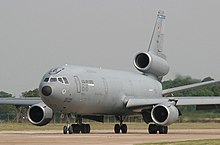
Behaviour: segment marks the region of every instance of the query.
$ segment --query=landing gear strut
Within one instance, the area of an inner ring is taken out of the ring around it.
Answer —
[[[65,116],[67,121],[67,125],[63,127],[63,134],[68,134],[66,133],[72,134],[73,133],[73,129],[71,125],[70,124],[70,114],[66,114]]]
[[[67,114],[66,117],[67,122],[67,126],[64,126],[63,129],[63,133],[65,134],[70,133],[68,134],[77,133],[81,133],[79,132],[84,133],[90,133],[90,125],[88,124],[83,124],[82,121],[82,117],[78,116],[76,118],[76,122],[78,123],[70,125],[70,118],[69,120],[70,114]]]
[[[159,133],[160,134],[167,134],[168,132],[168,127],[166,126],[162,126],[154,124],[150,124],[148,128],[149,134],[157,134],[158,131]]]
[[[121,132],[120,131],[125,134],[126,132],[127,134],[127,125],[125,124],[123,124],[123,120],[124,120],[122,116],[116,116],[116,119],[120,121],[120,124],[115,124],[114,128],[114,132],[117,134]]]

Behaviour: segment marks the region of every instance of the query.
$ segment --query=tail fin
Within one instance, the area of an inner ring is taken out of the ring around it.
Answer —
[[[163,44],[163,38],[164,36],[162,32],[162,25],[163,21],[165,18],[164,11],[160,11],[162,10],[158,11],[158,13],[156,21],[153,32],[149,46],[148,51],[149,52],[150,52],[164,59],[166,59],[166,56],[162,53],[163,49],[162,50]]]

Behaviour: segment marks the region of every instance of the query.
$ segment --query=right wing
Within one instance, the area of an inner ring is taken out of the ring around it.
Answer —
[[[0,105],[14,105],[23,106],[27,106],[37,104],[41,102],[43,102],[40,97],[24,97],[20,98],[0,98]]]

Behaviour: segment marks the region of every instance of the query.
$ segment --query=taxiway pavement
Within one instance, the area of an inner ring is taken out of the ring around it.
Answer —
[[[75,144],[73,145],[104,145],[102,144],[109,145],[131,145],[139,143],[160,142],[170,142],[190,140],[209,139],[220,139],[220,129],[170,129],[168,134],[162,135],[161,134],[151,135],[146,132],[146,130],[128,130],[128,134],[114,134],[112,130],[92,130],[90,134],[69,134],[63,135],[61,130],[52,130],[18,131],[0,131],[0,145],[58,145],[62,144],[69,145]]]

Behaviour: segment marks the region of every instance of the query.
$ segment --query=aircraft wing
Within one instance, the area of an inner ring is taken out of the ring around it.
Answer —
[[[209,97],[198,96],[194,97],[169,97],[169,100],[174,100],[178,103],[176,103],[177,106],[192,105],[215,105],[220,104],[220,97]]]
[[[155,105],[160,104],[175,103],[177,107],[178,106],[191,105],[196,105],[200,106],[205,105],[219,105],[220,103],[220,97],[204,97],[200,96],[202,97],[168,97],[158,98],[134,99],[130,99],[127,101],[126,108],[132,109],[135,112],[140,112],[144,109],[150,109]]]
[[[165,98],[155,98],[139,99],[130,99],[127,101],[126,108],[140,108],[154,105],[167,102],[169,101],[169,99],[164,97]]]
[[[220,84],[220,81],[209,81],[207,82],[198,83],[194,84],[188,85],[172,88],[166,89],[162,91],[162,94],[163,96],[176,92],[189,89],[200,87],[208,85]]]
[[[16,105],[27,106],[35,104],[42,102],[41,98],[39,97],[23,97],[21,98],[0,98],[0,105]]]

